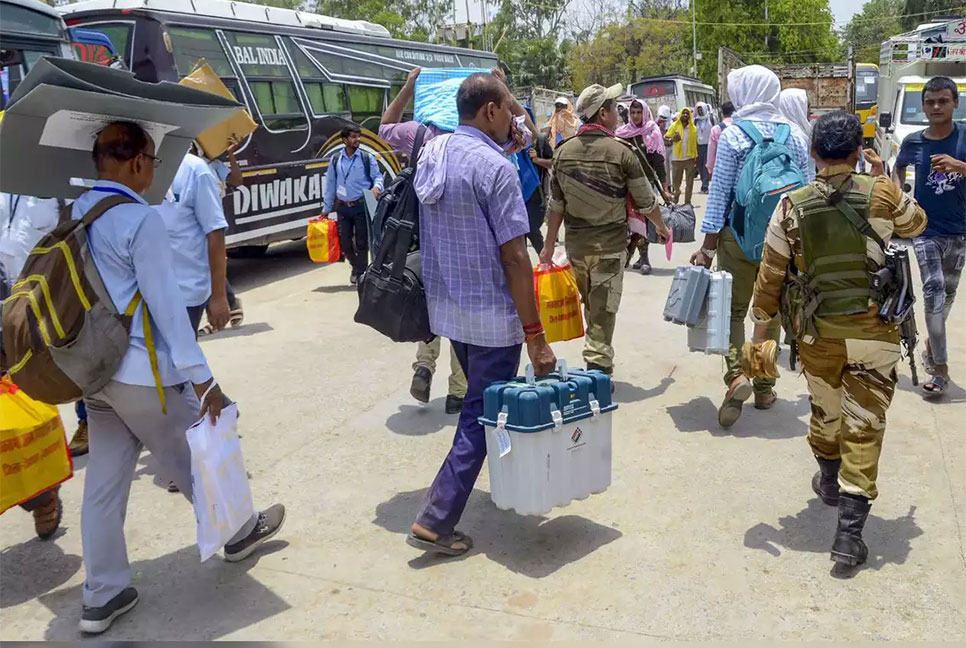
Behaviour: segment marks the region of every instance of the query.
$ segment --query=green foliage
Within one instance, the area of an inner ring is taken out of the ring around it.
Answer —
[[[962,0],[903,0],[901,26],[903,31],[913,30],[921,23],[930,22],[938,13],[966,16],[966,3]]]
[[[303,0],[249,0],[256,4],[287,9],[300,9],[303,3]]]
[[[707,83],[717,84],[717,47],[724,45],[738,52],[746,63],[776,64],[781,63],[828,62],[844,60],[846,53],[832,30],[834,22],[828,0],[768,0],[767,4],[769,12],[767,22],[765,16],[765,3],[761,0],[733,0],[729,3],[706,0],[697,4],[697,22],[720,23],[713,25],[697,25],[697,48],[703,52],[703,59],[698,63],[699,77]],[[686,44],[691,45],[690,32]]]
[[[568,83],[567,56],[571,44],[565,39],[560,39],[562,24],[568,14],[569,0],[539,0],[534,2],[511,0],[501,0],[495,19],[486,28],[494,44],[494,50],[510,71],[509,80],[512,86],[539,86],[553,89],[565,87]]]
[[[686,73],[690,64],[690,30],[681,24],[658,22],[637,17],[630,17],[624,22],[607,25],[600,29],[590,41],[576,46],[573,55],[569,58],[573,87],[577,91],[593,83],[608,85],[619,82],[625,85],[645,76],[672,73]]]
[[[857,62],[872,63],[878,64],[881,43],[890,37],[902,31],[899,17],[902,13],[904,0],[869,0],[864,6],[861,13],[855,15],[845,29],[845,42],[853,46]]]

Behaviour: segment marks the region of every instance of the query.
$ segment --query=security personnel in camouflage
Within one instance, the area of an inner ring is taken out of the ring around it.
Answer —
[[[815,182],[785,195],[770,222],[752,304],[756,343],[764,342],[768,325],[780,311],[798,339],[801,358],[811,397],[811,414],[808,441],[821,469],[812,479],[812,488],[825,504],[838,507],[838,528],[830,554],[839,575],[850,575],[849,568],[865,562],[868,551],[861,535],[872,501],[877,496],[876,481],[887,410],[894,395],[900,351],[898,327],[882,322],[870,276],[885,265],[885,248],[892,236],[913,237],[925,229],[926,215],[913,199],[905,195],[884,175],[882,161],[868,149],[865,158],[873,164],[872,177],[855,174],[862,142],[862,126],[855,116],[841,111],[821,116],[812,133],[812,156],[820,168]]]
[[[612,374],[614,363],[613,335],[622,293],[623,274],[627,256],[628,235],[627,222],[627,196],[632,196],[638,208],[654,224],[663,240],[667,240],[668,233],[655,197],[640,162],[629,147],[614,137],[618,116],[616,99],[623,92],[620,84],[607,88],[595,84],[585,89],[578,98],[576,110],[584,122],[577,135],[556,146],[552,169],[550,213],[546,245],[540,256],[541,263],[550,264],[561,223],[566,225],[565,245],[585,309],[586,333],[583,357],[588,368]]]

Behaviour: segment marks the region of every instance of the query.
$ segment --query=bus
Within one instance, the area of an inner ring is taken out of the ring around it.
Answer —
[[[110,38],[127,67],[143,82],[180,81],[204,58],[260,127],[243,141],[236,154],[245,184],[225,197],[224,205],[229,227],[226,238],[229,248],[245,247],[249,253],[262,253],[270,243],[304,237],[307,222],[321,212],[328,158],[342,148],[339,130],[354,123],[363,127],[363,148],[377,159],[383,171],[392,177],[402,168],[400,152],[393,151],[376,135],[383,111],[415,66],[493,68],[498,62],[495,54],[453,47],[392,39],[384,27],[373,23],[340,19],[300,11],[222,0],[88,0],[60,7],[68,26],[100,31]]]
[[[0,100],[0,110],[4,109],[11,95],[21,80],[39,59],[49,56],[72,58],[71,46],[66,25],[58,13],[51,7],[38,0],[1,0],[0,7],[2,18],[0,22],[0,80],[2,84],[2,96]]]
[[[693,107],[699,102],[704,102],[713,108],[712,114],[716,114],[718,104],[714,88],[695,78],[681,75],[662,75],[643,78],[627,87],[627,92],[646,101],[655,115],[661,105],[669,106],[673,115],[685,107]]]
[[[876,64],[860,63],[856,65],[854,97],[856,114],[863,125],[863,137],[867,146],[872,146],[874,142],[876,129],[878,96],[879,68]]]

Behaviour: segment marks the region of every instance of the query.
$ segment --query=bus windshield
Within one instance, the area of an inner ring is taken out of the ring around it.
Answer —
[[[921,86],[914,87],[908,86],[904,94],[901,118],[901,123],[910,125],[925,126],[929,124],[928,119],[923,109]],[[966,85],[959,85],[959,107],[954,111],[953,120],[961,122],[966,122]]]
[[[856,74],[855,95],[856,109],[868,109],[877,104],[878,96],[878,71],[874,69],[859,69]]]

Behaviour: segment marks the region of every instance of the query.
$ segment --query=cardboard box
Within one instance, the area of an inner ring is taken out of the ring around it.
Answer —
[[[197,136],[196,140],[208,158],[213,159],[217,158],[229,148],[230,144],[229,138],[233,136],[240,140],[246,137],[255,130],[258,126],[247,111],[242,110],[223,122],[205,131]],[[180,85],[212,93],[230,99],[236,99],[220,78],[206,61],[202,58],[191,73],[180,81]]]

